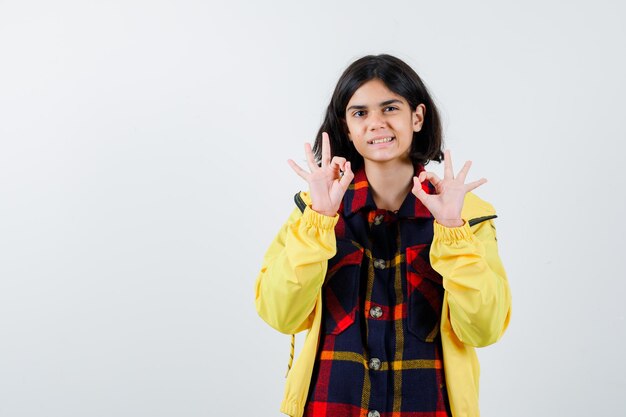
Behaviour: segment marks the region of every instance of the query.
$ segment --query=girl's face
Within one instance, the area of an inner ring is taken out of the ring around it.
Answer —
[[[409,153],[414,133],[420,131],[423,124],[425,109],[423,104],[418,105],[416,109],[412,111],[406,99],[394,93],[379,79],[373,79],[363,84],[353,95],[348,103],[345,115],[350,139],[358,152],[364,159],[365,165],[391,162],[410,163]]]

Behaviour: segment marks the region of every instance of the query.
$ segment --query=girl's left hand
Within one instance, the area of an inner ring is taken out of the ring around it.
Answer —
[[[414,177],[413,193],[433,215],[438,223],[446,227],[456,227],[463,226],[464,222],[461,217],[461,213],[463,205],[465,194],[470,191],[487,182],[485,178],[466,184],[465,181],[467,174],[471,165],[471,161],[467,161],[456,177],[454,177],[450,151],[447,149],[444,153],[444,178],[440,179],[437,175],[431,172],[424,171],[420,173],[419,177]],[[435,188],[436,194],[429,195],[422,188],[421,184],[424,180],[428,180]]]

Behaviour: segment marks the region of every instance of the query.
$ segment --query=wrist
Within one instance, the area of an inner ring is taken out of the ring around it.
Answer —
[[[324,209],[320,208],[319,209],[313,206],[313,204],[311,204],[310,208],[317,213],[326,216],[333,217],[338,213],[335,211],[331,211],[325,208]]]
[[[328,216],[313,210],[311,206],[307,206],[304,211],[302,219],[304,223],[310,226],[316,227],[320,229],[329,230],[334,229],[340,217],[336,214]]]
[[[311,209],[311,210],[321,215],[329,217],[333,217],[338,213],[334,213],[323,211],[319,211],[312,208]]]
[[[442,226],[449,228],[451,228],[462,227],[465,223],[466,222],[462,219],[436,219],[437,223],[438,223]]]

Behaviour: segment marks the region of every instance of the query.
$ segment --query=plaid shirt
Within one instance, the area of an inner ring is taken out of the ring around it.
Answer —
[[[361,417],[447,417],[451,415],[445,386],[439,328],[444,290],[441,276],[430,267],[429,251],[433,236],[433,216],[412,193],[408,194],[398,212],[376,209],[364,170],[359,170],[345,195],[339,211],[340,218],[335,229],[338,253],[328,262],[328,271],[323,290],[323,312],[322,333],[304,416]],[[424,184],[424,191],[433,193],[432,186]],[[418,165],[416,175],[424,169]]]

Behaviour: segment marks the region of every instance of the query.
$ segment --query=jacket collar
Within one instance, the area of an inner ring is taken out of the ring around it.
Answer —
[[[341,211],[342,209],[344,216],[349,217],[361,210],[375,210],[377,209],[372,195],[364,168],[362,168],[357,171],[343,198]],[[396,215],[400,218],[434,218],[429,211],[413,193],[409,191]],[[422,188],[429,194],[435,194],[434,187],[427,181],[422,184]],[[416,165],[414,175],[419,175],[425,168],[421,165]]]

